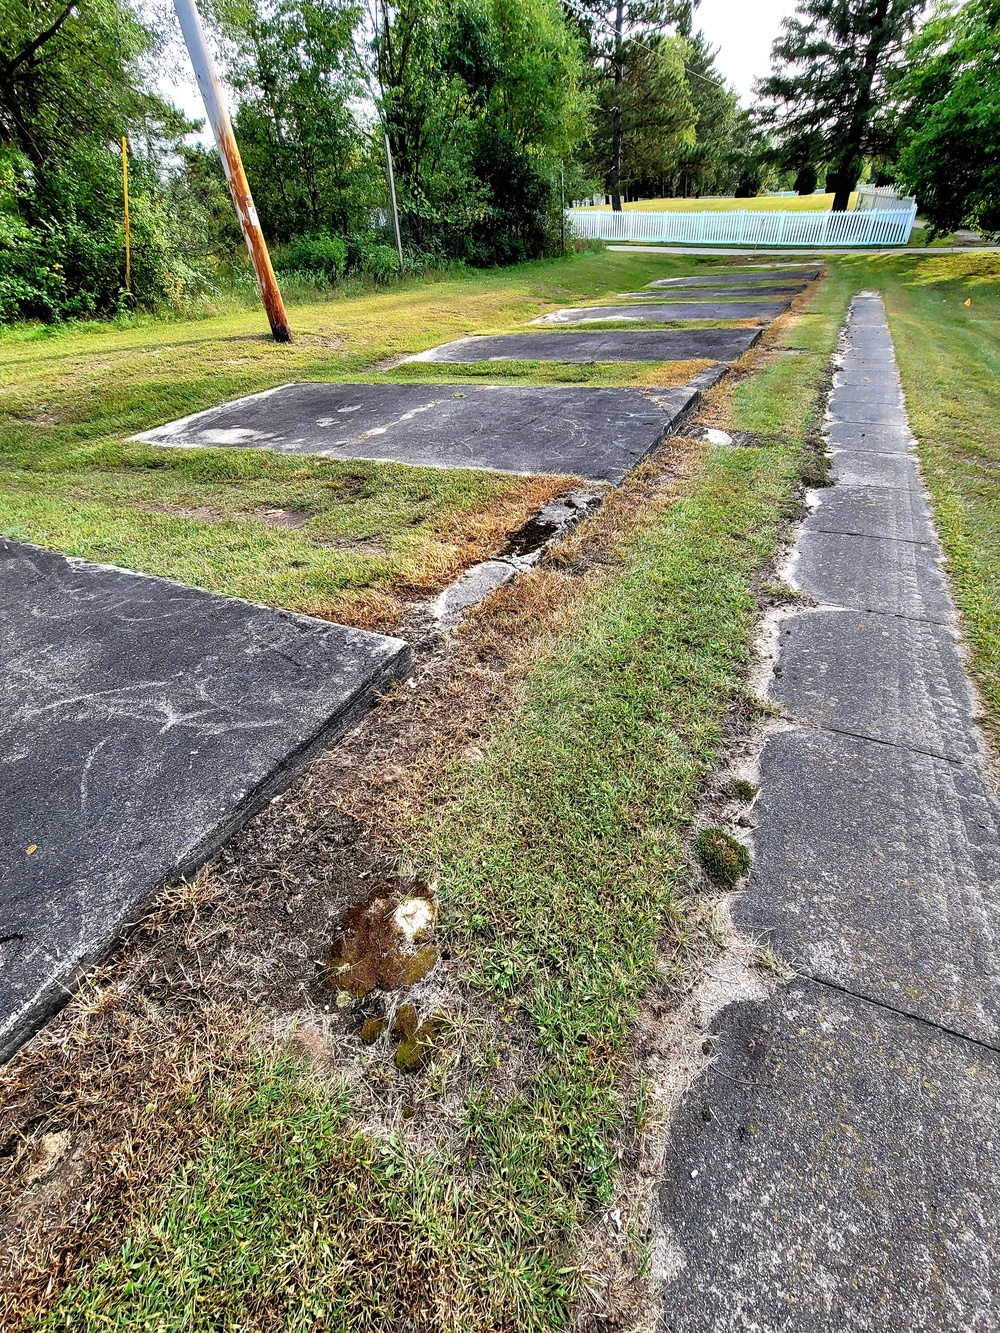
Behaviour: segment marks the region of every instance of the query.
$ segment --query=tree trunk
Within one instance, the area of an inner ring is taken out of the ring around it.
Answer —
[[[622,165],[622,144],[623,136],[621,106],[621,92],[623,81],[622,43],[623,25],[623,0],[617,0],[615,23],[614,72],[615,105],[613,111],[613,134],[612,167],[610,181],[610,189],[613,211],[622,211],[622,202],[620,188]]]

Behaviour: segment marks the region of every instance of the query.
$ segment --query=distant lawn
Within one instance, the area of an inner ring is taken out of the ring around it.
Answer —
[[[785,196],[779,197],[767,195],[748,198],[687,198],[681,197],[644,200],[624,204],[625,210],[690,212],[709,211],[827,211],[831,209],[834,197],[833,193],[804,196]],[[850,209],[854,207],[857,197],[856,193],[852,193],[849,204]],[[609,209],[611,205],[599,205],[600,209]]]
[[[201,320],[137,319],[125,324],[0,329],[0,533],[78,556],[128,567],[216,591],[363,625],[393,626],[403,596],[432,594],[469,564],[495,552],[507,535],[561,487],[560,481],[281,455],[261,451],[162,449],[128,440],[144,428],[247,394],[295,380],[404,379],[463,381],[462,368],[412,367],[385,372],[383,363],[464,334],[514,329],[541,312],[643,285],[654,276],[692,270],[699,262],[591,252],[558,261],[413,281],[379,292],[341,296],[290,309],[295,342],[282,348],[269,340],[262,312],[248,311]],[[526,366],[492,368],[490,379],[509,382],[661,384],[678,381],[668,366]]]

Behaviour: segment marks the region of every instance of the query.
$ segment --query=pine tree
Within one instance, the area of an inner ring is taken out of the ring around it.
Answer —
[[[785,20],[772,49],[773,73],[757,84],[759,121],[774,131],[779,156],[785,167],[798,168],[807,163],[826,163],[834,188],[833,210],[844,211],[867,157],[885,155],[890,148],[891,126],[886,89],[903,63],[906,45],[925,0],[801,0],[794,17]]]

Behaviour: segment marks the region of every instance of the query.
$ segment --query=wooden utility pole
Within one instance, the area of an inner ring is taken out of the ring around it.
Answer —
[[[173,0],[206,110],[222,160],[234,205],[256,274],[273,337],[277,342],[290,343],[291,336],[283,303],[245,173],[221,88],[194,0]]]

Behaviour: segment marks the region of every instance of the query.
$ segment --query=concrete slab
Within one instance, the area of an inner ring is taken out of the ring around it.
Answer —
[[[912,454],[890,454],[844,449],[835,451],[832,456],[832,480],[837,484],[895,488],[914,491],[923,494],[923,489],[916,461]]]
[[[791,298],[804,290],[808,284],[804,283],[787,283],[778,285],[736,284],[731,286],[703,287],[683,289],[643,289],[643,291],[618,293],[622,297],[646,300],[655,299],[658,303],[671,301],[752,300],[768,297]]]
[[[898,426],[901,430],[907,424],[901,396],[888,396],[881,400],[860,389],[854,391],[844,388],[833,392],[829,397],[827,412],[830,420],[845,423]]]
[[[688,1096],[672,1132],[658,1202],[653,1255],[667,1275],[659,1333],[910,1333],[948,1330],[984,1333],[994,1325],[997,1298],[995,1204],[998,1190],[1000,1066],[996,1053],[802,980],[782,989],[775,998],[730,1006],[715,1023],[714,1063]]]
[[[935,545],[887,541],[876,537],[809,531],[802,534],[795,553],[791,574],[794,583],[822,603],[907,616],[947,624],[953,621],[954,613]]]
[[[4,614],[0,621],[0,651],[5,707],[0,718],[0,742],[6,758],[0,777],[0,1059],[6,1058],[61,1001],[78,971],[104,955],[121,929],[172,879],[198,865],[317,752],[337,739],[369,707],[378,688],[409,668],[409,649],[402,641],[213,595],[155,578],[82,562],[0,538]]]
[[[658,279],[647,285],[652,288],[680,288],[738,284],[749,286],[774,284],[783,280],[806,283],[810,282],[818,276],[820,269],[813,266],[789,267],[780,268],[764,268],[753,271],[730,267],[721,267],[704,274]]]
[[[572,363],[687,360],[708,359],[729,362],[737,360],[760,339],[761,328],[744,329],[628,330],[546,333],[518,333],[464,337],[411,357],[406,360],[463,364],[511,360],[568,362]]]
[[[980,769],[909,749],[823,730],[796,729],[772,734],[760,761],[760,794],[754,807],[756,824],[754,865],[748,887],[733,909],[736,925],[766,942],[800,972],[995,1047],[1000,1036],[1000,809]]]
[[[920,491],[839,484],[816,492],[820,502],[806,520],[803,531],[841,533],[912,542],[933,543],[935,537],[926,500]]]
[[[687,322],[756,319],[770,322],[788,308],[790,301],[779,301],[702,302],[570,308],[555,311],[530,321],[534,325],[578,324],[622,320],[652,322],[683,321]]]
[[[167,446],[253,448],[345,459],[383,460],[418,466],[483,469],[523,474],[562,474],[616,482],[654,447],[697,400],[698,391],[689,387],[648,390],[592,388],[303,383],[287,386],[221,406],[146,432],[136,438]]]
[[[940,757],[963,761],[980,753],[973,720],[974,702],[951,628],[931,622],[844,609],[810,610],[780,621],[778,665],[769,692],[796,720],[897,746],[909,746]]]
[[[894,425],[886,424],[839,422],[830,422],[827,431],[828,441],[832,447],[896,454],[906,454],[913,448],[914,440],[907,424]]]

